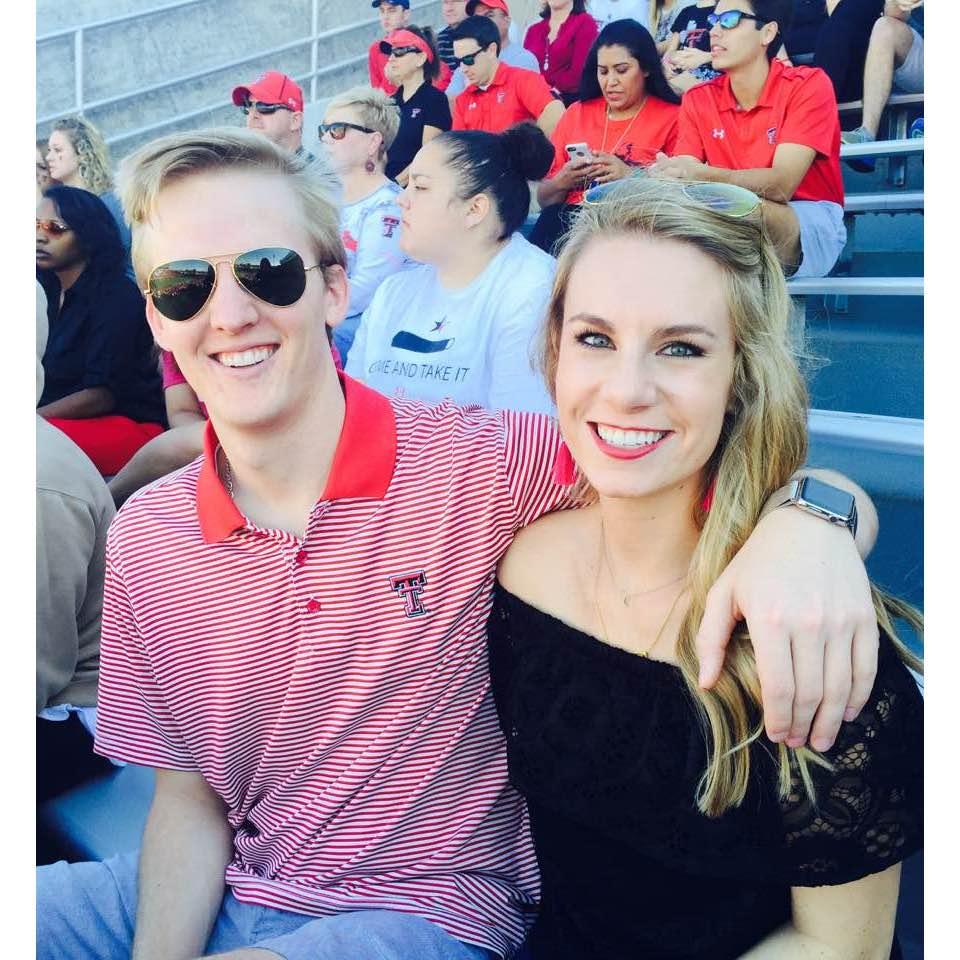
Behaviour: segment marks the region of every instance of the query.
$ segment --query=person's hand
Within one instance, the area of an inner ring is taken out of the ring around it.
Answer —
[[[695,158],[687,155],[669,157],[662,152],[658,152],[655,161],[646,169],[649,175],[662,178],[695,181],[704,179],[703,172],[705,165]]]
[[[896,4],[903,13],[908,13],[922,5],[923,0],[895,0]]]
[[[867,702],[877,672],[878,630],[867,574],[849,531],[791,507],[782,507],[765,516],[709,592],[704,615],[696,640],[702,688],[711,688],[721,673],[726,645],[738,620],[746,620],[757,663],[767,737],[792,747],[803,745],[809,732],[811,747],[822,752],[833,744],[842,721],[853,719]]]
[[[625,178],[634,172],[634,168],[625,163],[622,159],[611,153],[597,153],[595,157],[595,163],[592,178],[598,183],[602,184]]]
[[[565,163],[555,175],[553,179],[558,186],[568,191],[581,188],[593,178],[593,172],[596,165],[594,158],[586,158],[574,157]]]
[[[692,70],[705,64],[709,64],[712,60],[712,54],[708,51],[703,51],[695,49],[682,49],[672,53],[671,62],[674,69],[680,72],[688,70]]]

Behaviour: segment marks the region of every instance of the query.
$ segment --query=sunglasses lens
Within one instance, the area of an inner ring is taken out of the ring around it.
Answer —
[[[744,217],[756,210],[761,204],[760,198],[749,190],[732,184],[701,183],[688,185],[685,189],[689,196],[713,210],[731,217]]]
[[[298,301],[304,292],[306,279],[303,261],[296,252],[286,248],[262,248],[239,255],[234,262],[234,274],[238,282],[254,296],[269,304],[277,306],[288,306]]]
[[[741,19],[741,15],[739,11],[727,11],[719,16],[720,25],[725,29],[733,29],[737,27]]]
[[[203,307],[209,298],[214,286],[215,274],[213,266],[202,260],[182,260],[168,263],[157,267],[150,276],[148,287],[155,306],[162,315],[173,321],[185,321],[196,315]]]

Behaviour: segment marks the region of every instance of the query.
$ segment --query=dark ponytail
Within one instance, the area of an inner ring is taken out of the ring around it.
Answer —
[[[446,151],[448,164],[456,172],[459,198],[466,200],[480,193],[491,195],[502,227],[498,240],[506,240],[524,223],[530,209],[530,193],[528,181],[543,179],[554,159],[554,146],[535,123],[522,122],[498,134],[475,130],[471,131],[461,130],[442,133],[436,140]]]

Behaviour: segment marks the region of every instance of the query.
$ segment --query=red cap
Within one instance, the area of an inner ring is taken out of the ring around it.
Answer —
[[[277,71],[267,71],[249,85],[236,87],[232,93],[233,104],[243,106],[248,99],[268,104],[279,104],[299,112],[303,112],[303,94],[299,85],[287,75]]]
[[[422,38],[411,31],[404,29],[398,29],[387,35],[379,44],[382,53],[389,55],[390,50],[394,47],[414,47],[426,55],[428,63],[433,61],[433,54],[427,42]]]
[[[511,16],[505,0],[468,0],[465,10],[468,16],[473,16],[477,5],[482,3],[485,7],[502,10],[507,16]]]

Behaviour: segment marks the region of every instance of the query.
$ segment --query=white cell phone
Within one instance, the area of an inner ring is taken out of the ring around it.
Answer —
[[[574,143],[566,144],[565,149],[569,159],[592,159],[592,152],[586,142],[580,143]]]

